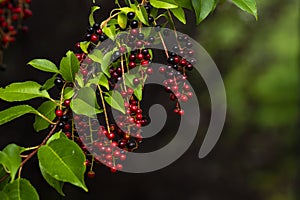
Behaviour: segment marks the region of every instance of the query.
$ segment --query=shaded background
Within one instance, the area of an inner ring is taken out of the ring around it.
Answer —
[[[67,196],[62,198],[41,178],[36,159],[31,160],[24,168],[23,175],[28,178],[37,189],[42,199],[144,199],[163,199],[214,200],[225,199],[290,200],[299,199],[299,130],[299,4],[297,0],[262,0],[258,2],[259,14],[259,21],[228,4],[221,6],[199,26],[195,29],[193,15],[189,13],[188,26],[178,25],[178,30],[187,33],[200,42],[210,54],[223,74],[228,98],[228,112],[225,129],[216,147],[206,158],[199,160],[197,156],[210,114],[208,93],[204,91],[198,95],[201,105],[203,119],[198,136],[191,147],[181,158],[171,165],[159,171],[145,174],[130,174],[122,173],[112,174],[105,167],[96,166],[96,179],[86,181],[90,189],[89,194],[67,184],[64,190]],[[5,51],[5,62],[8,66],[7,70],[0,73],[0,87],[17,81],[34,80],[42,83],[50,76],[26,66],[27,62],[34,58],[46,58],[58,63],[68,49],[73,49],[74,44],[82,38],[88,25],[88,17],[90,6],[90,1],[71,0],[57,1],[34,0],[32,4],[33,16],[25,22],[30,28],[30,33],[20,36],[15,44]],[[45,133],[35,134],[32,128],[34,116],[26,116],[0,127],[0,149],[10,143],[26,146],[32,146],[40,143]],[[99,17],[99,21],[106,18],[113,5],[100,3],[102,8]],[[1,101],[0,105],[1,111],[11,105]],[[39,101],[32,101],[35,106]],[[198,84],[203,84],[200,79]]]

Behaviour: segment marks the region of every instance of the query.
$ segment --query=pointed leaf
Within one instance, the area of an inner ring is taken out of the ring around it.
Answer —
[[[139,84],[138,87],[137,86],[134,90],[134,94],[139,101],[143,100],[142,99],[143,85],[141,84]]]
[[[55,75],[46,81],[41,88],[41,90],[49,90],[55,86],[54,82],[56,78],[57,74],[55,74]]]
[[[46,173],[53,177],[56,180],[64,182],[68,182],[74,185],[82,188],[87,191],[84,181],[84,175],[86,168],[84,164],[83,164],[86,159],[84,154],[78,145],[74,142],[68,139],[62,138],[53,141],[48,144],[41,147],[38,152],[38,156],[40,164]]]
[[[184,11],[181,7],[177,7],[179,8],[170,9],[170,10],[178,20],[182,22],[184,24],[186,24],[186,19]]]
[[[196,20],[197,24],[198,24],[210,14],[208,13],[211,13],[215,7],[216,3],[216,0],[192,0],[193,7],[196,15]]]
[[[106,93],[106,95],[109,95],[104,97],[106,102],[113,108],[123,113],[124,115],[125,113],[124,100],[120,93],[117,91],[112,91],[110,93]]]
[[[77,58],[73,52],[72,51],[68,51],[65,57],[63,57],[60,63],[60,72],[62,76],[66,81],[70,82],[74,82],[75,78],[75,74],[79,71],[79,68],[80,64]]]
[[[4,148],[3,151],[0,151],[0,164],[2,164],[10,173],[11,180],[14,180],[16,174],[20,166],[22,160],[20,156],[20,154],[24,151],[24,147],[20,147],[14,144],[10,144]]]
[[[257,12],[256,1],[254,0],[232,0],[233,3],[238,7],[244,11],[245,11],[253,15],[256,19],[257,21],[258,17]]]
[[[71,99],[75,93],[73,88],[71,87],[66,87],[64,90],[64,96],[63,94],[64,99]]]
[[[90,44],[90,41],[82,41],[84,42],[80,42],[80,47],[83,52],[87,54],[88,52],[88,48]]]
[[[93,16],[95,11],[101,8],[98,6],[93,6],[91,9],[90,15],[89,16],[89,20],[90,26],[93,26],[95,23],[94,16]]]
[[[11,183],[6,185],[3,191],[4,192],[6,193],[10,200],[39,200],[39,198],[38,194],[36,190],[27,179],[19,178]]]
[[[61,129],[60,131],[52,135],[48,140],[46,144],[48,144],[57,139],[63,138],[67,139],[67,137],[62,131]]]
[[[88,55],[89,58],[93,60],[93,61],[101,64],[103,59],[103,55],[101,51],[97,49],[94,49],[92,53]]]
[[[127,17],[127,15],[125,13],[121,12],[118,14],[118,22],[119,26],[123,29],[125,29],[127,25],[127,20],[128,22]]]
[[[55,110],[57,106],[54,102],[50,101],[45,101],[47,102],[42,103],[40,107],[37,109],[39,112],[50,120],[52,121],[54,120],[56,116],[55,114]],[[42,116],[36,115],[35,117],[35,121],[33,125],[34,129],[38,132],[47,128],[49,128],[48,127],[50,123],[41,117]]]
[[[109,51],[111,52],[108,52],[104,55],[103,60],[101,64],[101,68],[103,73],[109,77],[110,77],[109,68],[110,64],[112,63],[111,61],[111,57],[113,53],[113,51]]]
[[[59,73],[59,71],[55,64],[52,62],[48,60],[44,59],[35,59],[31,61],[27,64],[30,65],[33,67],[42,71],[55,73]]]
[[[41,114],[36,110],[30,106],[26,105],[17,105],[19,106],[15,106],[2,111],[0,111],[0,125],[1,125],[22,116],[22,115],[31,113],[32,114]]]
[[[40,170],[42,175],[48,184],[54,188],[60,195],[65,196],[65,195],[62,190],[64,185],[64,182],[60,181],[57,180],[48,174],[40,164],[39,167],[40,165]]]
[[[28,100],[39,97],[50,98],[50,97],[47,91],[45,90],[41,90],[41,85],[35,82],[31,81],[25,81],[27,82],[13,83],[9,85],[4,88],[0,88],[0,99],[2,99],[9,102],[18,101],[23,101]]]
[[[109,85],[107,77],[106,78],[105,74],[101,73],[99,80],[98,84],[99,83],[102,87],[103,85],[108,91],[109,89]]]

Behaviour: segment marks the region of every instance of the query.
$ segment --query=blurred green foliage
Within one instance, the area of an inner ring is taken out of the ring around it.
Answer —
[[[298,166],[296,150],[299,131],[297,129],[299,121],[299,43],[299,0],[293,0],[288,1],[270,0],[258,1],[259,21],[255,21],[249,16],[237,10],[235,12],[231,5],[225,4],[219,7],[216,12],[200,25],[198,38],[215,61],[223,75],[225,83],[228,101],[228,108],[227,127],[223,136],[227,138],[229,144],[242,143],[244,139],[248,143],[246,151],[255,158],[241,158],[246,154],[240,154],[237,158],[244,162],[243,172],[248,173],[246,180],[250,188],[257,192],[263,200],[289,200],[296,199],[296,181]]]

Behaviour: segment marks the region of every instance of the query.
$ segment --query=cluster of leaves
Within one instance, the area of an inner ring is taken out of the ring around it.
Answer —
[[[14,144],[10,144],[0,152],[0,199],[31,199],[29,200],[39,199],[37,192],[28,180],[21,178],[21,172],[24,165],[33,155],[37,154],[41,173],[47,182],[53,187],[62,195],[64,195],[62,190],[64,183],[70,183],[87,191],[84,181],[85,166],[86,156],[80,147],[73,140],[69,140],[61,131],[55,131],[59,121],[55,114],[55,110],[60,109],[67,109],[63,102],[73,97],[76,93],[77,98],[73,99],[71,105],[71,110],[77,114],[89,116],[103,112],[99,105],[95,105],[96,99],[95,91],[90,88],[91,84],[106,88],[109,92],[103,92],[104,96],[104,101],[113,108],[125,114],[124,102],[121,93],[110,91],[108,78],[110,78],[109,65],[114,49],[104,55],[99,51],[93,51],[89,58],[99,65],[97,76],[84,83],[82,73],[79,73],[81,66],[80,59],[71,51],[67,52],[66,56],[62,58],[59,68],[53,62],[43,59],[35,59],[28,63],[35,68],[54,75],[42,85],[33,81],[28,81],[17,83],[13,83],[4,88],[0,88],[0,99],[10,102],[19,102],[39,98],[46,100],[36,109],[29,105],[19,105],[12,107],[0,112],[0,125],[1,125],[26,114],[32,114],[36,115],[34,125],[34,129],[38,132],[46,129],[50,126],[49,133],[39,146],[26,148],[20,147]],[[197,23],[199,23],[209,15],[215,8],[219,1],[213,0],[150,0],[149,2],[153,7],[153,16],[157,19],[161,17],[166,18],[169,25],[174,28],[174,23],[170,16],[170,12],[180,21],[185,24],[186,20],[184,9],[194,10],[196,14]],[[127,13],[132,11],[143,24],[149,25],[146,17],[147,13],[143,7],[139,7],[137,3],[132,3],[126,0],[127,7],[121,7],[117,9],[118,12],[102,22],[101,26],[103,31],[109,38],[114,39],[117,32],[114,26],[106,26],[112,24],[117,24],[122,28],[126,28],[127,24]],[[233,2],[239,7],[257,17],[257,12],[254,0],[234,0]],[[60,92],[61,96],[58,100],[54,99],[50,96],[49,92],[54,86],[54,81],[59,77],[65,80]],[[135,97],[140,101],[142,98],[142,85],[136,88],[131,84],[133,79],[138,76],[132,74],[124,76],[129,87],[134,88],[134,93]],[[91,41],[85,41],[80,43],[81,50],[87,54]],[[93,13],[100,8],[95,6],[92,9],[89,20],[92,27],[95,23]],[[159,9],[163,10],[162,14],[158,15]],[[73,87],[81,89],[74,91]],[[118,1],[115,3],[120,6]]]

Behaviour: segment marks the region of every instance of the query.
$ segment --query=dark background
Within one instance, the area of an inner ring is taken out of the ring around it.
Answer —
[[[44,181],[40,174],[36,158],[31,160],[24,168],[23,174],[37,189],[41,199],[174,199],[202,200],[237,199],[290,200],[299,199],[297,192],[299,188],[299,138],[299,2],[295,0],[286,1],[274,0],[258,1],[259,21],[255,21],[253,17],[242,12],[228,3],[220,7],[200,25],[195,30],[193,14],[189,12],[188,26],[178,25],[178,30],[187,33],[202,44],[217,64],[224,78],[228,100],[228,114],[225,128],[215,149],[205,158],[200,160],[197,156],[204,136],[209,115],[209,101],[206,90],[197,95],[201,103],[203,121],[198,136],[187,152],[173,164],[161,170],[145,174],[110,173],[108,169],[101,166],[96,167],[96,179],[86,180],[90,193],[85,193],[80,189],[66,184],[64,191],[67,196],[62,198]],[[88,25],[88,16],[91,3],[87,0],[72,0],[57,1],[34,0],[31,7],[35,14],[25,22],[30,28],[28,35],[20,35],[16,43],[6,50],[4,62],[8,65],[8,69],[0,73],[0,87],[18,81],[33,80],[42,83],[50,76],[26,66],[27,62],[34,58],[46,58],[58,64],[61,58],[67,50],[74,49],[74,44],[82,38]],[[0,149],[11,143],[26,146],[34,146],[41,142],[46,133],[35,134],[31,126],[35,117],[28,115],[0,127]],[[106,18],[113,7],[113,1],[102,1],[99,21]],[[2,110],[12,105],[1,101],[0,106]],[[37,105],[39,101],[34,101],[30,104]],[[198,84],[203,84],[200,79]]]

